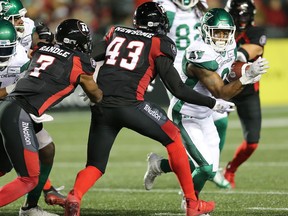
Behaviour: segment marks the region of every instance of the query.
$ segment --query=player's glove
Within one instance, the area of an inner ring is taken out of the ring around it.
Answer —
[[[39,37],[39,39],[44,40],[46,40],[46,42],[51,43],[52,43],[54,39],[54,35],[50,30],[44,23],[40,22],[36,27],[36,31]]]
[[[154,90],[155,80],[155,78],[148,86],[147,88],[147,92],[152,92]]]
[[[245,74],[249,77],[257,77],[259,75],[264,74],[266,73],[268,68],[269,68],[269,62],[264,58],[259,57],[258,59],[251,64],[249,68],[246,72]]]
[[[34,115],[30,113],[31,114],[29,114],[32,120],[37,123],[40,123],[52,121],[55,119],[50,115],[46,114],[45,113],[40,116],[39,117]]]
[[[239,81],[243,84],[241,85],[253,84],[257,82],[261,79],[261,75],[259,75],[255,77],[250,77],[245,74],[244,73],[240,79],[239,77]]]
[[[89,98],[85,92],[84,91],[80,93],[79,92],[79,97],[83,99],[82,100],[85,102],[89,102],[88,103],[90,106],[94,106],[96,104],[92,102],[91,102]]]
[[[213,108],[211,109],[213,110],[220,113],[231,112],[235,110],[235,104],[232,102],[226,101],[222,99],[216,99],[216,102]]]

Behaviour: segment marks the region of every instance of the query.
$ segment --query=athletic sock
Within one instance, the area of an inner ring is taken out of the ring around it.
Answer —
[[[86,168],[80,171],[77,175],[75,183],[73,188],[74,190],[74,192],[78,197],[81,200],[83,196],[94,184],[103,174],[102,172],[95,167],[93,166],[87,166]]]
[[[24,206],[34,206],[34,208],[37,204],[41,195],[42,190],[45,183],[49,175],[52,168],[52,166],[50,163],[49,165],[43,164],[41,162],[40,168],[40,172],[38,185],[31,191],[28,193]],[[50,184],[51,186],[51,183]]]
[[[173,172],[170,166],[169,160],[167,159],[162,159],[160,163],[160,168],[162,172],[166,173]],[[191,174],[195,169],[195,166],[191,160],[189,160]]]
[[[237,149],[234,156],[233,160],[228,164],[227,171],[234,173],[240,165],[248,159],[256,149],[258,147],[258,143],[249,143],[249,144],[244,140],[240,146]]]
[[[228,125],[228,117],[224,117],[226,118],[217,119],[219,120],[214,121],[215,127],[216,125],[217,130],[220,140],[219,146],[220,152],[221,153],[224,147],[225,142],[226,138],[227,129]]]
[[[52,185],[50,179],[47,179],[47,180],[43,188],[43,190],[49,190],[50,189]]]
[[[183,191],[185,197],[189,199],[196,200],[197,200],[197,198],[195,194],[194,187],[191,174],[190,172],[190,168],[188,158],[183,144],[181,138],[180,133],[179,133],[174,142],[166,146],[166,147],[168,154],[170,166],[177,177]]]
[[[0,207],[2,207],[12,202],[21,197],[33,189],[38,183],[38,176],[34,176],[32,177],[18,177],[9,183],[0,188]]]

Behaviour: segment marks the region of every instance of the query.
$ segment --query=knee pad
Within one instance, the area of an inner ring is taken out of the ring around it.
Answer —
[[[41,128],[43,129],[36,134],[36,135],[39,145],[39,149],[42,149],[43,148],[52,142],[53,142],[53,139],[52,138],[44,128]]]
[[[197,167],[195,170],[195,172],[200,173],[201,173],[201,174],[206,180],[213,179],[216,174],[216,172],[213,172],[213,165],[204,165],[206,166]]]

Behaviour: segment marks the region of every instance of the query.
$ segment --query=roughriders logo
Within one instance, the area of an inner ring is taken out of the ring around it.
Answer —
[[[144,108],[144,110],[148,112],[148,114],[159,121],[161,118],[161,114],[159,114],[158,110],[154,111],[156,110],[152,110],[152,109],[147,103]]]
[[[30,145],[32,144],[31,140],[31,136],[29,132],[29,123],[25,122],[22,122],[22,126],[23,134],[26,145]]]

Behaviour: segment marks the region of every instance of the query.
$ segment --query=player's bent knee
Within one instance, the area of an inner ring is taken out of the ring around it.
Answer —
[[[55,153],[55,146],[53,142],[52,142],[43,148],[39,149],[39,158],[41,162],[41,163],[48,164],[53,164]]]
[[[25,184],[27,191],[28,192],[34,189],[38,184],[39,177],[38,175],[36,176],[22,177],[18,177],[20,181],[21,181]]]
[[[41,149],[45,147],[54,141],[53,140],[52,138],[47,131],[43,128],[41,128],[43,129],[36,134],[36,135],[39,145],[39,149]]]

